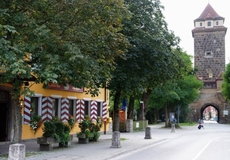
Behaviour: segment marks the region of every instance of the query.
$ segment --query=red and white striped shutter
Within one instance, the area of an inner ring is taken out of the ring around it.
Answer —
[[[76,103],[76,121],[79,121],[77,122],[82,121],[83,121],[85,112],[84,113],[85,105],[84,100],[77,100]]]
[[[90,114],[91,118],[92,121],[96,121],[97,119],[97,102],[95,101],[91,101],[91,107],[90,112],[91,110]]]
[[[76,117],[75,117],[77,122],[80,121],[80,100],[77,100],[76,103]]]
[[[48,121],[52,120],[52,114],[53,110],[52,109],[52,98],[50,97],[42,97],[42,120],[44,121]]]
[[[61,101],[61,121],[64,122],[68,122],[69,118],[69,100],[65,98],[64,97]]]
[[[102,111],[102,117],[104,120],[105,122],[107,119],[107,103],[105,102],[103,102]]]
[[[82,100],[81,100],[80,104],[81,102],[80,106],[81,110],[80,108],[80,121],[83,121],[84,120],[85,112],[85,102],[86,101]]]
[[[31,107],[31,98],[29,97],[25,97],[24,100],[24,123],[26,123],[30,124],[31,116],[31,111],[30,113]]]

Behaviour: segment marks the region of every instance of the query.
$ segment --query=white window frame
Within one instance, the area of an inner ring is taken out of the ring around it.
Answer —
[[[50,96],[54,99],[52,100],[56,100],[57,98],[58,102],[58,117],[60,120],[61,116],[61,100],[62,96],[58,95],[52,95]],[[52,116],[55,116],[55,112],[53,112],[54,110],[54,103],[52,103]]]
[[[97,104],[99,103],[100,103],[100,115],[96,115],[102,117],[102,114],[103,110],[102,112],[103,108],[103,100],[97,100],[99,99],[96,100]],[[98,112],[97,111],[97,113],[98,113]],[[98,106],[98,105],[97,105],[97,106]]]
[[[35,95],[31,97],[32,99],[32,97],[37,98],[38,98],[38,116],[39,116],[43,115],[41,114],[42,112],[42,94],[35,94]],[[31,105],[32,105],[32,104],[31,103]]]
[[[87,100],[88,104],[88,115],[86,113],[84,114],[88,116],[91,117],[91,100],[87,99],[84,99],[85,103]],[[85,105],[85,107],[86,107],[86,106]]]
[[[76,114],[76,103],[77,97],[69,96],[66,97],[70,100],[73,100],[73,106],[74,104],[73,109],[73,115],[72,115],[74,118],[75,120]]]

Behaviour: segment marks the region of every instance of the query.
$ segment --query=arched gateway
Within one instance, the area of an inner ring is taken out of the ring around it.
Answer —
[[[224,99],[220,91],[220,85],[219,87],[213,88],[204,88],[201,90],[199,99],[198,99],[194,102],[190,104],[190,108],[192,109],[193,113],[193,117],[192,117],[194,121],[198,121],[198,119],[210,120],[214,120],[218,122],[219,123],[226,123],[230,122],[230,116],[228,113],[230,110],[230,106]]]
[[[201,108],[200,113],[202,119],[207,120],[215,121],[219,122],[220,113],[220,109],[218,105],[214,104],[206,103],[208,104],[204,104]]]
[[[192,35],[194,39],[194,65],[198,70],[196,74],[198,79],[204,82],[204,88],[201,90],[199,99],[191,104],[190,105],[193,112],[193,120],[197,120],[200,118],[207,120],[215,120],[220,123],[225,123],[230,122],[229,109],[229,104],[227,104],[221,93],[222,76],[225,69],[225,37],[227,29],[224,25],[224,18],[218,15],[216,11],[212,7],[209,3],[204,10],[198,18],[194,20],[194,25],[195,27],[192,31]]]

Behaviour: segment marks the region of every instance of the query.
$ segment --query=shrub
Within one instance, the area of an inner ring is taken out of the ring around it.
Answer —
[[[44,122],[44,129],[43,127],[44,134],[43,132],[43,137],[52,137],[57,141],[63,146],[66,146],[66,142],[69,142],[70,141],[70,137],[69,132],[70,134],[70,130],[69,126],[60,121],[56,118],[54,119],[56,120],[48,121]]]

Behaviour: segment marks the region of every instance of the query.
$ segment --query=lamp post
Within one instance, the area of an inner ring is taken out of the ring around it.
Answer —
[[[143,118],[142,123],[142,128],[144,131],[144,101],[140,101],[140,102],[142,105],[142,114]]]

